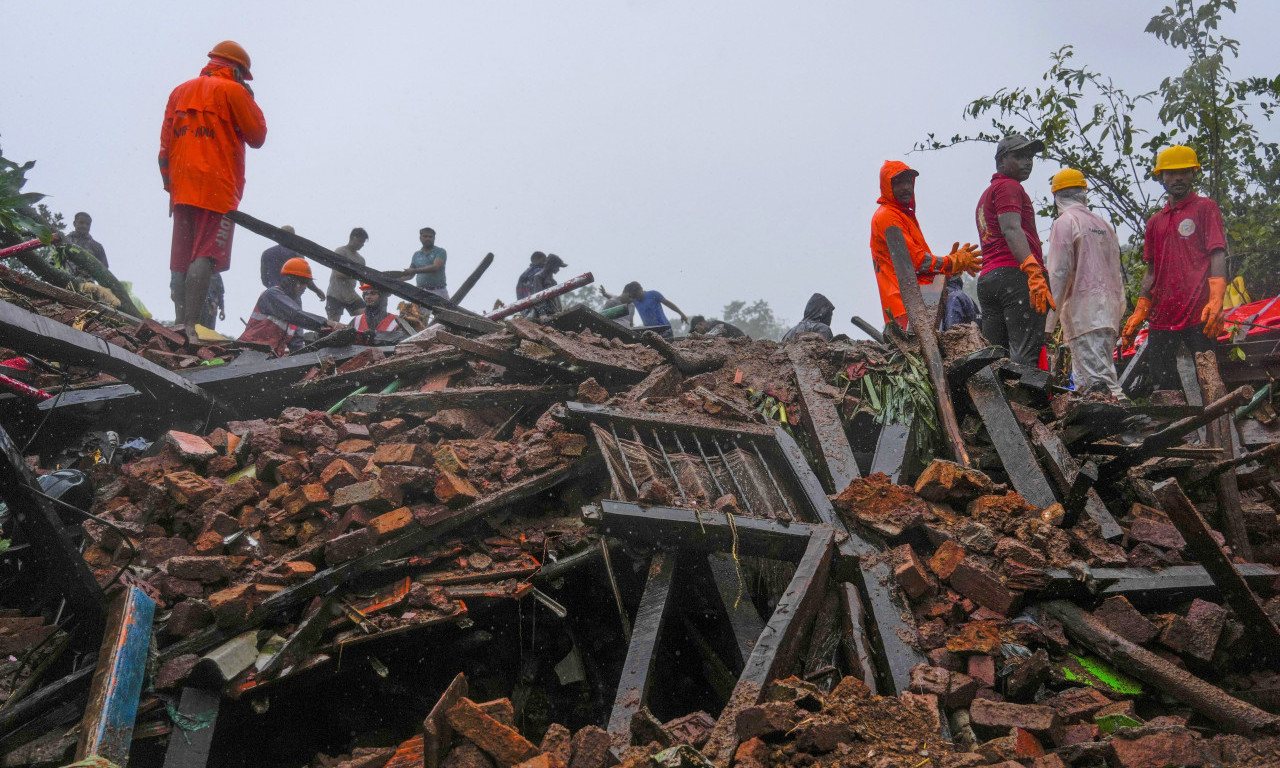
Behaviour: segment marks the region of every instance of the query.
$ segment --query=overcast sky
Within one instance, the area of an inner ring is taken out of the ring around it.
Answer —
[[[67,217],[88,210],[117,277],[129,281],[157,318],[171,318],[167,268],[171,225],[156,163],[161,120],[169,91],[198,74],[215,42],[236,39],[252,55],[255,93],[270,129],[263,149],[249,150],[243,211],[333,248],[357,225],[369,230],[366,259],[381,270],[407,267],[421,226],[433,226],[448,255],[449,285],[455,289],[488,250],[497,259],[464,304],[477,312],[514,295],[514,282],[534,249],[558,253],[569,263],[561,278],[589,271],[613,292],[632,279],[659,290],[688,313],[718,314],[728,300],[766,298],[781,317],[798,320],[809,294],[821,290],[836,304],[836,330],[856,334],[848,317],[880,315],[868,244],[880,163],[898,157],[920,170],[917,212],[935,250],[976,237],[972,211],[993,170],[992,147],[970,145],[942,152],[906,154],[930,130],[942,136],[983,127],[962,122],[963,105],[1000,87],[1037,84],[1055,48],[1072,42],[1081,61],[1110,74],[1129,91],[1148,90],[1182,66],[1182,57],[1142,30],[1166,2],[802,2],[632,0],[628,2],[326,2],[46,2],[5,14],[0,145],[8,159],[38,161],[27,187]],[[1243,43],[1235,74],[1275,74],[1280,64],[1271,42],[1280,24],[1280,3],[1244,0],[1223,30]],[[272,243],[242,229],[236,233],[222,331],[237,335],[259,292],[258,255]],[[1033,196],[1046,194],[1053,167],[1038,166],[1026,186]],[[308,293],[303,306],[322,314],[320,303]]]

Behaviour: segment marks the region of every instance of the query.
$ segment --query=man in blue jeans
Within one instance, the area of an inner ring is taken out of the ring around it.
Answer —
[[[976,212],[976,221],[984,260],[977,287],[982,319],[981,328],[984,337],[993,344],[1007,348],[1013,362],[1033,367],[1039,364],[1046,315],[1049,308],[1057,309],[1045,278],[1041,245],[1035,224],[1034,208],[1021,183],[1031,175],[1035,156],[1045,148],[1043,142],[1015,134],[1004,138],[998,144],[996,154],[997,172],[980,198]]]

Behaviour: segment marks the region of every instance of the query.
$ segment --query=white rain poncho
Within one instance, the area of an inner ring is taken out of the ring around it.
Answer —
[[[1068,188],[1058,192],[1055,197],[1059,215],[1052,226],[1045,261],[1048,281],[1058,308],[1057,319],[1062,323],[1065,340],[1069,341],[1087,332],[1107,328],[1118,331],[1125,307],[1125,299],[1118,240],[1113,227],[1101,217],[1089,210],[1080,188]]]

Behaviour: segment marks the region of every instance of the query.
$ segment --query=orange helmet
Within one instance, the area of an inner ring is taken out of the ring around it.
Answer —
[[[313,278],[311,269],[307,261],[300,257],[294,257],[285,262],[281,270],[280,274],[293,276],[309,280]]]
[[[373,285],[368,283],[362,283],[359,289],[363,292],[368,291],[376,291],[380,292],[380,289]]]
[[[242,67],[244,80],[253,80],[250,70],[252,61],[243,47],[234,41],[226,40],[215,45],[208,55],[220,57],[234,62]]]

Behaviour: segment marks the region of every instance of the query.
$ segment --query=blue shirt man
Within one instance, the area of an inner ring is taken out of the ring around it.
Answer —
[[[444,299],[449,299],[447,287],[445,268],[447,257],[445,249],[435,246],[435,230],[426,226],[420,232],[421,249],[413,254],[410,267],[402,276],[415,276],[415,281],[418,286]]]
[[[659,291],[653,290],[648,291],[644,290],[640,283],[633,281],[625,286],[622,295],[631,301],[641,321],[642,325],[647,327],[658,326],[666,326],[667,330],[663,333],[664,337],[672,335],[669,322],[663,309],[664,305],[679,314],[681,320],[687,323],[688,319],[684,312],[662,295]]]

